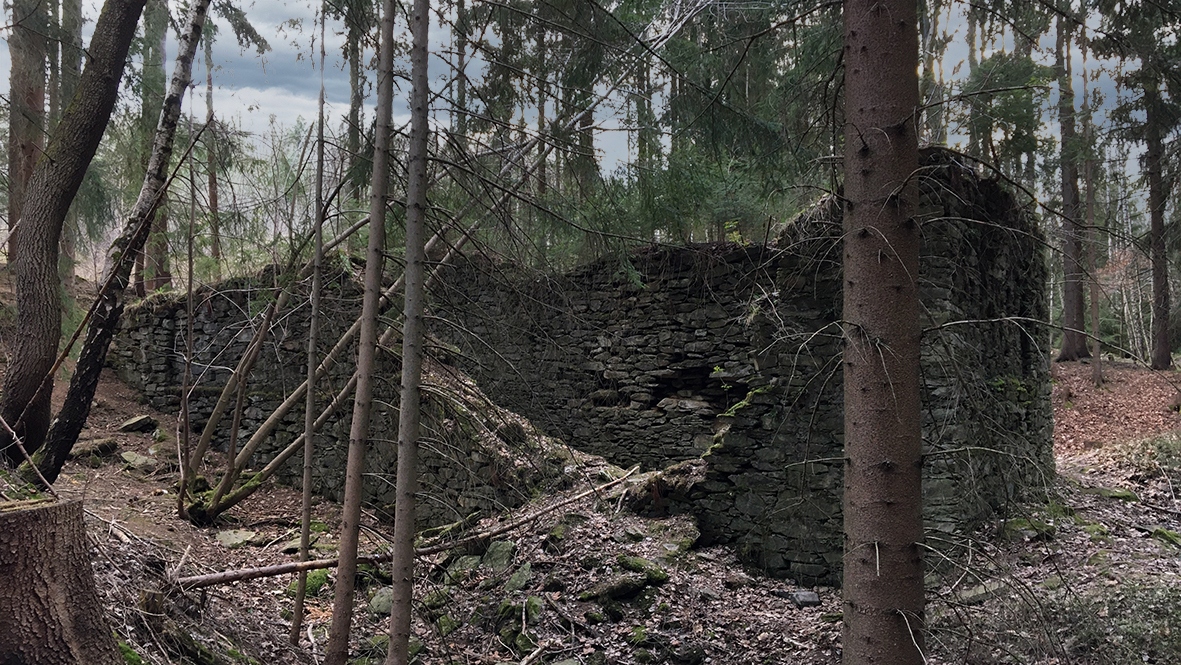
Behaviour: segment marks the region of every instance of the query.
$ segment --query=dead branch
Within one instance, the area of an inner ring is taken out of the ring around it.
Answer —
[[[339,564],[337,558],[279,564],[270,566],[234,570],[180,578],[175,581],[175,586],[187,590],[234,582],[335,567]],[[506,525],[481,532],[459,540],[416,548],[415,556],[424,556],[464,546],[471,543],[489,539],[517,529],[549,513],[594,494],[599,493],[623,482],[638,469],[638,465],[629,470],[621,477],[573,496]],[[358,563],[379,564],[392,561],[392,554],[358,556]]]
[[[471,543],[489,539],[517,529],[553,511],[621,483],[639,469],[637,464],[619,478],[581,493],[506,525],[480,533],[455,541],[416,548],[415,552],[419,557],[461,547]]]

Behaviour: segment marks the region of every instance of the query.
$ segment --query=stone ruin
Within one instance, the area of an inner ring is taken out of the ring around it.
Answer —
[[[789,224],[768,246],[732,244],[654,246],[554,275],[473,256],[448,268],[431,298],[432,334],[451,345],[450,356],[492,401],[579,450],[602,456],[616,464],[660,471],[637,508],[653,515],[690,512],[698,519],[702,544],[731,543],[745,561],[771,574],[811,582],[838,582],[842,555],[842,433],[840,209],[828,198]],[[933,150],[924,156],[919,217],[922,227],[920,287],[925,329],[922,352],[925,517],[929,533],[958,534],[1049,483],[1053,472],[1044,238],[1033,220],[996,181],[980,178],[948,152]],[[122,375],[160,406],[175,405],[180,373],[184,309],[176,300],[149,302],[128,313],[114,356]],[[449,442],[458,454],[437,456],[424,472],[441,505],[454,498],[468,509],[518,504],[505,490],[533,474],[550,474],[563,463],[560,454],[530,468],[506,453],[498,462],[467,444]],[[301,321],[307,308],[300,308],[278,323],[264,379],[251,391],[246,430],[303,377]],[[221,350],[223,361],[198,355],[210,368],[206,386],[220,386],[242,349],[249,305],[218,306],[225,296],[210,295],[198,316],[202,354]],[[330,446],[316,462],[319,488],[331,498],[341,495],[348,416],[329,427]],[[340,311],[337,329],[353,319],[359,292],[349,279],[338,279],[332,297]],[[393,442],[378,438],[369,468],[392,468]],[[300,432],[302,413],[293,413],[264,459]],[[391,493],[379,481],[366,489],[378,505]],[[385,395],[396,394],[397,368],[387,365]],[[378,415],[377,431],[396,432],[387,408]],[[298,484],[298,456],[282,479]],[[341,383],[353,369],[340,367],[332,380]],[[208,414],[215,394],[193,409]],[[436,522],[463,511],[440,508]],[[513,469],[512,481],[499,477],[502,465]]]
[[[418,518],[421,528],[448,525],[520,506],[540,492],[571,480],[562,471],[571,464],[572,452],[539,432],[519,416],[489,402],[471,381],[443,363],[425,362],[428,385],[422,394],[422,437]],[[273,292],[273,279],[259,278],[230,280],[195,294],[193,385],[189,409],[195,439],[205,426],[221,392],[251,340]],[[185,352],[186,306],[184,294],[156,294],[127,309],[107,359],[122,380],[139,391],[147,402],[160,410],[179,413]],[[247,385],[238,448],[305,379],[309,300],[304,289],[276,319]],[[392,520],[395,489],[397,406],[401,365],[387,354],[378,354],[370,443],[363,482],[365,501],[379,516]],[[332,500],[343,501],[352,399],[320,428],[313,465],[314,491]],[[363,290],[352,274],[335,269],[324,280],[318,357],[323,358],[359,314]],[[302,399],[252,457],[252,470],[261,469],[304,432],[304,411]],[[355,344],[317,385],[317,405],[321,410],[331,402],[355,371]],[[302,452],[298,452],[279,468],[275,478],[296,488],[302,484]],[[213,448],[227,450],[232,407],[222,419]]]

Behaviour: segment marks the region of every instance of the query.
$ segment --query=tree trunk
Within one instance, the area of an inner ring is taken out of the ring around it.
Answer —
[[[1083,269],[1084,235],[1080,224],[1079,205],[1078,168],[1075,155],[1078,150],[1069,48],[1070,30],[1065,20],[1059,16],[1056,46],[1056,66],[1060,94],[1059,109],[1061,144],[1060,174],[1061,178],[1063,263],[1064,278],[1063,287],[1063,342],[1057,361],[1071,361],[1089,356],[1085,331],[1085,274]]]
[[[410,27],[413,37],[411,52],[411,124],[408,149],[404,309],[401,394],[400,398],[394,527],[392,543],[393,557],[390,639],[386,665],[409,665],[409,642],[411,635],[414,566],[415,504],[420,416],[420,390],[423,356],[426,260],[424,238],[427,185],[429,117],[428,42],[430,0],[414,0]],[[387,12],[393,8],[393,0],[387,0]]]
[[[144,169],[147,169],[165,95],[166,81],[166,45],[168,29],[169,13],[167,0],[147,0],[143,18],[144,32],[143,74],[141,104],[141,124],[143,153],[142,157]],[[140,296],[172,285],[168,264],[168,244],[167,240],[168,220],[166,193],[157,205],[152,222],[141,271],[143,289]]]
[[[360,2],[353,1],[345,3],[346,12],[345,17],[347,25],[346,34],[346,50],[349,67],[350,101],[347,132],[348,176],[351,186],[348,191],[350,199],[359,199],[364,186],[361,165],[361,149],[362,115],[364,100],[363,88],[364,80],[362,57],[360,42],[368,23]]]
[[[466,68],[467,69],[466,53],[468,46],[468,12],[465,0],[457,0],[456,7],[456,16],[454,28],[456,33],[455,46],[457,57],[457,63],[455,75],[456,83],[456,118],[452,128],[458,135],[458,143],[466,149],[468,145],[468,121]],[[539,116],[539,130],[544,132],[544,101],[542,97],[544,86],[542,73],[538,75]],[[539,52],[538,59],[543,57]],[[542,28],[538,32],[545,32]]]
[[[61,7],[61,28],[62,42],[60,46],[61,62],[61,97],[63,105],[68,105],[77,91],[82,68],[82,0],[63,0]],[[68,214],[63,233],[62,245],[63,265],[63,282],[68,288],[72,287],[77,259],[77,239],[81,233],[78,214],[72,210]]]
[[[210,236],[210,257],[213,262],[213,280],[220,280],[221,246],[218,193],[217,162],[217,133],[212,126],[214,122],[213,99],[212,52],[212,36],[206,34],[204,41],[207,79],[206,98],[207,111],[206,116],[206,147],[208,166],[208,201]]]
[[[1170,292],[1168,283],[1164,220],[1166,193],[1162,176],[1163,149],[1160,112],[1161,98],[1156,84],[1145,84],[1146,125],[1146,150],[1145,161],[1149,187],[1149,199],[1152,283],[1152,338],[1151,367],[1159,371],[1171,368],[1171,349],[1169,335]]]
[[[169,253],[168,231],[170,215],[168,208],[168,195],[165,191],[161,196],[151,227],[145,255],[146,271],[145,288],[148,293],[156,292],[162,289],[170,288],[172,284],[171,274],[169,266]]]
[[[1081,42],[1083,58],[1083,78],[1084,84],[1083,97],[1084,133],[1087,154],[1084,163],[1084,179],[1086,191],[1085,206],[1085,215],[1088,238],[1087,247],[1087,261],[1090,308],[1091,330],[1092,381],[1097,388],[1103,384],[1100,326],[1100,290],[1097,255],[1099,250],[1099,231],[1095,221],[1095,205],[1094,160],[1091,156],[1095,150],[1089,90],[1088,86],[1089,78],[1086,63],[1088,43],[1085,25],[1082,29]]]
[[[26,197],[26,187],[44,146],[46,34],[47,18],[45,4],[39,0],[13,0],[11,7],[12,25],[9,47],[11,61],[9,95],[9,125],[8,256],[10,264],[17,259],[18,225],[22,219],[22,204]]]
[[[377,90],[376,122],[369,218],[369,234],[360,336],[358,341],[357,384],[351,425],[339,552],[340,561],[336,579],[331,628],[326,649],[325,665],[345,665],[348,653],[348,641],[354,598],[354,585],[365,458],[368,444],[375,364],[384,257],[386,203],[388,196],[388,179],[393,87],[393,29],[395,5],[393,0],[386,0],[383,8]]]
[[[46,14],[46,38],[47,90],[46,127],[47,135],[51,134],[59,119],[62,111],[62,104],[60,47],[61,43],[60,0],[49,0],[44,3]]]
[[[919,230],[913,217],[917,206],[918,52],[915,3],[904,0],[846,0],[845,7],[845,137],[844,284],[843,312],[845,344],[843,360],[846,458],[843,509],[845,530],[843,662],[852,665],[922,663],[924,613],[922,545],[923,533],[921,490],[922,447],[919,384],[920,309],[917,290]]]
[[[312,502],[313,460],[315,436],[316,392],[316,369],[318,365],[318,348],[323,248],[323,224],[325,215],[323,194],[325,157],[324,152],[325,96],[324,67],[326,56],[324,43],[326,14],[320,13],[320,88],[318,100],[317,147],[317,162],[315,180],[315,202],[313,266],[309,321],[307,336],[307,386],[305,405],[303,462],[302,471],[301,531],[299,553],[299,561],[308,561],[309,555]],[[307,571],[301,571],[298,576],[289,642],[293,645],[299,645],[306,592]]]
[[[80,81],[78,93],[67,108],[48,147],[29,180],[27,202],[23,211],[21,248],[15,262],[18,321],[0,399],[0,414],[22,439],[26,451],[31,454],[43,445],[50,422],[50,400],[53,384],[52,368],[58,351],[61,330],[60,285],[57,260],[62,228],[70,205],[92,160],[117,98],[118,86],[143,0],[108,0],[99,18],[89,51],[90,59]],[[13,466],[24,460],[8,434],[0,434],[0,450]]]
[[[0,580],[0,661],[6,665],[119,665],[123,660],[104,618],[104,611],[95,587],[84,523],[82,502],[73,501],[8,511],[0,504]]]
[[[186,271],[185,275],[186,295],[185,355],[180,400],[180,412],[179,479],[177,483],[177,519],[187,519],[186,496],[190,481],[189,475],[191,446],[190,392],[193,378],[192,374],[194,333],[194,241],[196,217],[196,177],[193,152],[189,151],[187,160],[189,187],[189,214],[186,232]],[[188,134],[193,137],[193,114],[191,109],[188,118]]]
[[[195,0],[180,42],[176,64],[157,130],[151,159],[139,197],[128,218],[123,232],[112,244],[108,258],[109,273],[103,290],[94,304],[84,343],[62,407],[49,432],[46,459],[37,461],[38,466],[50,481],[59,473],[65,458],[86,421],[109,344],[117,328],[124,305],[124,295],[129,281],[131,262],[127,257],[139,252],[147,236],[149,215],[154,209],[164,188],[183,96],[190,79],[192,62],[210,0]],[[104,31],[101,24],[95,27],[95,38],[116,31],[113,26]],[[137,6],[136,17],[143,6],[143,0],[133,0]],[[125,55],[118,60],[118,72],[122,71]],[[96,144],[103,131],[92,132]],[[89,95],[79,94],[75,100],[89,100]],[[83,91],[90,67],[83,74]],[[130,30],[134,31],[136,20],[130,19]],[[89,52],[94,57],[94,41]]]

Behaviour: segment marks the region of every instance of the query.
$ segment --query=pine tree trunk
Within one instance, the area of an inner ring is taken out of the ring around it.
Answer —
[[[363,490],[363,476],[369,433],[384,260],[385,216],[387,198],[393,87],[393,29],[395,5],[393,0],[385,0],[382,18],[377,92],[378,96],[370,204],[369,240],[365,270],[362,319],[358,343],[357,380],[350,434],[337,573],[331,627],[326,650],[325,665],[345,665],[348,653],[348,640],[352,615],[361,501]]]
[[[920,313],[917,287],[919,230],[914,218],[918,193],[918,105],[916,3],[905,0],[845,0],[845,137],[844,286],[843,310],[845,343],[843,359],[845,425],[844,516],[845,533],[843,662],[852,665],[886,664],[921,665],[924,621],[921,478],[922,456],[919,384]]]
[[[118,85],[143,0],[108,0],[99,18],[89,51],[90,59],[79,83],[79,94],[74,97],[28,183],[28,198],[23,210],[21,248],[15,262],[18,320],[0,399],[0,414],[22,439],[26,451],[31,454],[43,445],[50,422],[50,397],[53,386],[52,368],[57,354],[61,331],[61,316],[58,269],[58,253],[64,219],[95,153],[117,98]],[[0,434],[0,451],[14,466],[24,460],[8,434]]]
[[[22,210],[27,184],[44,146],[46,34],[47,22],[45,4],[39,0],[13,0],[11,7],[12,26],[9,47],[11,63],[9,91],[9,113],[8,256],[10,264],[18,258],[17,247]]]
[[[417,492],[417,468],[420,416],[420,391],[423,357],[426,258],[424,245],[427,192],[429,98],[430,94],[427,72],[430,1],[414,0],[410,23],[413,40],[411,51],[411,91],[410,100],[411,122],[408,151],[404,310],[401,391],[400,395],[394,532],[391,544],[393,557],[390,639],[386,665],[409,665],[409,642],[411,635],[414,566],[414,540],[416,523],[415,496]],[[392,0],[387,0],[387,10],[393,6]]]
[[[455,25],[456,37],[457,66],[456,77],[456,120],[453,128],[458,135],[458,142],[466,149],[467,145],[468,123],[466,63],[468,44],[468,11],[464,0],[457,0]],[[539,125],[544,124],[544,102],[542,99],[539,103]],[[542,79],[539,75],[538,91],[539,99],[543,88]],[[544,132],[544,127],[539,127],[540,131]],[[544,57],[539,53],[539,58]]]
[[[0,504],[0,594],[0,662],[9,665],[119,665],[123,660],[104,618],[104,611],[95,587],[84,523],[82,502],[72,501],[8,511]]]
[[[169,14],[167,0],[148,0],[144,13],[144,39],[145,43],[141,105],[141,123],[143,154],[143,165],[146,172],[165,94],[166,84],[166,48]],[[142,266],[142,296],[172,285],[168,264],[168,244],[167,240],[168,222],[167,199],[163,198],[159,203],[154,214]]]
[[[318,101],[317,144],[317,158],[315,180],[315,207],[313,265],[309,320],[307,332],[307,387],[305,404],[303,462],[302,467],[301,528],[299,558],[301,562],[309,559],[315,431],[316,399],[316,369],[319,363],[318,342],[320,322],[323,247],[325,139],[324,133],[325,117],[325,95],[324,68],[326,57],[324,42],[325,32],[325,15],[320,13],[320,87]],[[293,645],[299,645],[306,593],[307,571],[302,571],[298,576],[289,641]]]
[[[1061,178],[1063,262],[1064,277],[1063,290],[1063,343],[1057,361],[1072,361],[1089,356],[1085,331],[1085,274],[1083,268],[1083,230],[1080,225],[1079,204],[1078,169],[1074,154],[1078,148],[1072,82],[1072,75],[1069,58],[1069,28],[1060,16],[1056,46],[1056,64],[1060,94],[1059,109],[1061,140],[1060,174]]]
[[[1168,280],[1164,220],[1166,193],[1162,176],[1163,146],[1161,128],[1159,88],[1151,84],[1145,87],[1146,125],[1146,155],[1145,159],[1149,185],[1149,200],[1152,282],[1152,335],[1151,368],[1163,370],[1171,368],[1171,347],[1169,337],[1170,294]]]
[[[50,37],[46,41],[46,60],[48,72],[47,85],[47,102],[46,125],[47,133],[51,135],[61,115],[63,102],[61,86],[62,82],[61,73],[60,47],[61,43],[60,4],[59,0],[49,0],[43,3],[46,9],[46,35]]]
[[[221,248],[221,235],[220,230],[216,149],[217,133],[212,126],[214,119],[213,103],[212,48],[212,37],[206,36],[204,40],[207,81],[206,96],[207,113],[206,117],[208,176],[208,201],[210,236],[210,256],[213,261],[213,280],[220,280]]]
[[[348,178],[351,184],[348,191],[350,199],[360,199],[365,184],[362,177],[360,165],[361,157],[362,110],[364,101],[363,88],[364,82],[362,56],[360,42],[364,29],[361,9],[357,8],[357,3],[346,3],[346,50],[349,67],[350,99],[347,133],[348,169]]]
[[[169,253],[168,231],[170,215],[168,208],[168,197],[166,192],[161,195],[160,203],[152,221],[152,229],[149,235],[146,257],[146,271],[145,288],[148,293],[153,293],[166,288],[170,288],[172,284],[171,274],[169,264]]]

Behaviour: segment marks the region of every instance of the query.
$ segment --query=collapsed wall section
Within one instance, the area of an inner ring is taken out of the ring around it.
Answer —
[[[662,468],[670,462],[696,458],[708,451],[720,424],[718,416],[744,398],[747,380],[755,375],[747,319],[751,302],[774,287],[774,251],[762,247],[731,245],[700,245],[691,247],[645,249],[624,257],[609,257],[561,276],[538,274],[473,257],[448,268],[430,298],[435,334],[457,345],[459,364],[496,401],[585,452],[601,455],[622,466],[641,465],[644,469]]]
[[[440,363],[429,363],[423,398],[423,431],[418,518],[422,525],[448,524],[477,513],[492,514],[529,501],[539,486],[561,473],[565,461],[563,452],[537,436],[528,423],[488,402],[466,379]],[[274,298],[273,279],[234,279],[195,294],[193,375],[190,409],[194,440],[199,436],[226,384]],[[107,360],[125,383],[135,388],[157,409],[178,413],[185,360],[187,316],[184,295],[161,293],[127,309]],[[290,307],[275,315],[261,355],[247,383],[238,449],[306,378],[309,305],[305,285],[295,285]],[[379,353],[369,451],[364,478],[364,496],[368,505],[392,518],[400,363],[388,354]],[[352,399],[321,430],[313,463],[314,492],[335,500],[343,499]],[[362,291],[351,275],[338,270],[325,278],[318,356],[322,358],[359,315]],[[252,468],[261,468],[304,432],[304,411],[302,398],[251,459]],[[351,348],[316,386],[318,410],[326,407],[354,374],[355,350]],[[278,481],[298,487],[302,484],[302,455],[299,451],[276,474]],[[214,447],[226,451],[233,410],[232,403],[215,436]]]
[[[493,399],[582,450],[603,455],[615,463],[657,469],[680,462],[648,510],[695,513],[705,542],[732,543],[747,561],[775,574],[811,581],[838,582],[842,555],[843,426],[841,360],[840,209],[828,200],[790,224],[770,247],[731,244],[649,248],[625,257],[607,258],[563,276],[537,274],[475,258],[451,268],[431,301],[436,333],[458,346],[462,366]],[[1053,473],[1048,343],[1044,240],[1034,223],[995,181],[979,178],[944,151],[925,155],[921,183],[922,258],[919,278],[924,320],[922,355],[925,518],[930,533],[963,531],[1030,490],[1045,487]]]

